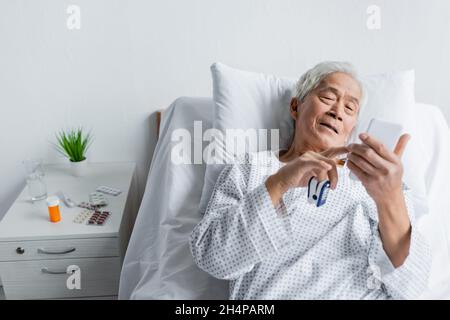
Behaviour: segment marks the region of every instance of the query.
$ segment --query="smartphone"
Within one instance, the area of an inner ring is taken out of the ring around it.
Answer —
[[[395,123],[373,118],[370,122],[367,131],[368,134],[384,144],[389,150],[393,151],[400,137],[403,132],[403,127],[401,124]],[[350,177],[355,180],[359,180],[351,171]]]

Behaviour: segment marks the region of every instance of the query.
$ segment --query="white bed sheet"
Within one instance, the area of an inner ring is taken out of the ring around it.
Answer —
[[[228,299],[228,282],[213,278],[197,267],[193,262],[189,248],[187,236],[201,218],[198,208],[204,179],[205,165],[175,165],[170,161],[172,144],[171,135],[174,129],[185,128],[193,135],[193,125],[195,120],[202,120],[203,131],[210,128],[213,110],[211,98],[179,98],[164,112],[160,129],[160,136],[156,146],[150,169],[145,192],[126,254],[121,274],[119,299]]]
[[[119,294],[119,299],[228,299],[228,282],[213,278],[200,269],[193,263],[188,244],[188,235],[201,218],[198,208],[201,195],[205,169],[205,165],[175,165],[170,160],[171,147],[175,144],[171,140],[171,133],[178,128],[186,128],[193,136],[193,122],[201,119],[203,132],[211,126],[213,108],[211,98],[186,98],[178,98],[164,113],[160,131],[160,137],[154,153],[145,192],[126,254],[121,275]],[[450,220],[449,216],[450,204],[450,197],[443,193],[450,178],[450,170],[447,166],[450,162],[450,133],[446,122],[438,107],[417,103],[415,111],[423,116],[423,132],[433,132],[433,144],[427,144],[427,154],[423,157],[429,157],[434,166],[430,166],[428,180],[430,213],[420,219],[420,228],[433,246],[435,257],[433,264],[429,290],[423,295],[423,299],[450,299],[450,275],[449,240]],[[434,172],[438,167],[440,172]]]

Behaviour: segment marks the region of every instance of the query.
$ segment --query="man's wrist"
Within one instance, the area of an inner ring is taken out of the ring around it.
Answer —
[[[388,197],[384,197],[381,199],[376,199],[375,202],[379,213],[383,213],[387,218],[395,220],[398,216],[398,212],[401,211],[406,210],[406,204],[403,192],[401,189],[393,192],[390,192]]]
[[[392,192],[389,199],[384,199],[390,201],[375,201],[376,203],[378,213],[379,221],[378,227],[383,245],[384,249],[395,267],[397,267],[403,263],[409,251],[411,231],[411,225],[403,192],[401,191]]]
[[[272,201],[273,205],[277,205],[281,199],[283,195],[288,189],[283,182],[276,173],[267,178],[265,184]]]

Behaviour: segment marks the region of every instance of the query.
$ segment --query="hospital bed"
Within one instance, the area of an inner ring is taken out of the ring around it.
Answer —
[[[183,165],[173,164],[171,160],[171,148],[176,142],[172,141],[171,135],[174,130],[181,128],[188,130],[193,135],[194,121],[202,121],[203,132],[212,126],[213,102],[211,98],[202,98],[182,97],[173,102],[162,114],[159,130],[159,137],[152,160],[144,195],[127,251],[121,275],[119,295],[119,299],[228,299],[228,282],[213,278],[195,265],[189,249],[188,238],[192,230],[202,217],[198,209],[205,172],[205,164]],[[416,161],[429,161],[427,182],[428,186],[429,213],[420,218],[419,225],[421,231],[428,239],[433,249],[433,265],[428,289],[421,298],[426,299],[450,299],[450,270],[449,247],[450,221],[449,217],[450,197],[445,192],[449,189],[445,186],[450,179],[450,132],[446,121],[438,107],[416,102],[414,113],[420,116],[421,125],[420,132],[430,140],[427,145],[429,157]]]

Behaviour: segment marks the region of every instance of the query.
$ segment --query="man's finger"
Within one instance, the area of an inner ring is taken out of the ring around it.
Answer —
[[[324,156],[328,158],[332,158],[342,154],[348,153],[349,151],[347,147],[345,146],[341,146],[343,147],[338,147],[330,148],[320,153]]]
[[[316,179],[320,182],[326,180],[328,180],[328,176],[326,171],[320,170],[319,169],[316,173]]]
[[[328,163],[330,166],[335,167],[336,165],[336,161],[333,160],[321,154],[317,154],[316,157],[321,161]]]
[[[304,166],[305,169],[308,170],[315,169],[329,171],[327,170],[331,170],[332,166],[331,164],[330,164],[326,161],[318,160],[314,159],[314,160],[307,161]]]
[[[333,191],[337,186],[338,180],[337,165],[336,161],[329,159],[336,156],[342,154],[348,153],[349,151],[348,147],[344,146],[342,147],[331,148],[320,154],[320,158],[331,165],[331,169],[329,170],[328,171],[328,178],[330,182],[330,186]]]
[[[336,188],[338,180],[338,176],[336,163],[332,160],[320,154],[317,154],[318,159],[319,157],[318,162],[322,164],[320,170],[318,167],[316,172],[316,176],[319,181],[328,180],[330,181],[330,186],[333,190]],[[327,166],[326,170],[325,166]]]
[[[350,144],[349,147],[351,151],[348,156],[353,153],[358,155],[363,158],[376,168],[383,168],[386,166],[386,162],[390,162],[386,160],[381,156],[371,147],[365,144]]]
[[[348,164],[347,165],[351,172],[352,172],[362,181],[367,178],[367,174],[353,162],[350,160],[348,160]]]
[[[369,146],[373,149],[383,158],[387,160],[393,162],[397,160],[392,156],[392,151],[387,149],[385,145],[383,143],[366,133],[363,133],[359,136],[363,143]]]
[[[338,175],[336,166],[333,166],[331,170],[328,171],[328,178],[330,182],[330,186],[333,191],[337,186],[338,180]]]
[[[348,157],[348,160],[359,167],[359,168],[367,174],[373,176],[377,174],[378,172],[376,168],[368,161],[363,157],[355,153],[350,153]]]
[[[399,139],[395,147],[394,152],[395,154],[401,158],[405,149],[407,144],[409,141],[411,137],[409,134],[403,134]]]

